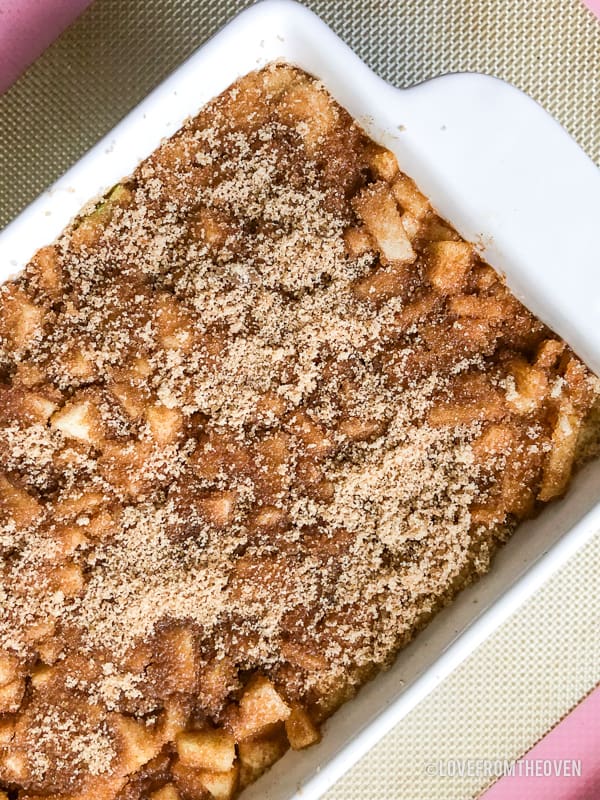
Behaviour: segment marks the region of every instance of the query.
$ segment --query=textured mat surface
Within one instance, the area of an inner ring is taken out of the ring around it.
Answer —
[[[168,73],[232,15],[249,3],[237,0],[97,0],[84,16],[52,47],[0,101],[0,228],[70,165]],[[529,93],[561,121],[593,159],[600,162],[600,25],[579,0],[549,0],[533,3],[523,0],[314,0],[308,3],[383,77],[402,87],[448,71],[482,71],[507,80]]]
[[[442,773],[464,761],[518,759],[528,750],[600,681],[600,572],[600,534],[584,548],[444,682],[326,794],[326,800],[464,800],[478,796],[493,780],[481,775],[445,777]]]
[[[445,778],[435,774],[439,759],[517,759],[600,680],[600,535],[366,757],[328,795],[328,800],[464,800],[477,795],[490,779],[479,776]],[[87,13],[52,47],[0,101],[0,228],[71,164],[197,46],[246,3],[237,0],[97,0]],[[467,70],[485,72],[506,79],[532,95],[564,125],[596,162],[600,161],[600,25],[578,0],[406,0],[315,0],[309,3],[380,75],[402,87],[445,72]]]

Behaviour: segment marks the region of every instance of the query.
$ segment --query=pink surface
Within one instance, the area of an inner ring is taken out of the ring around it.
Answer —
[[[0,94],[4,92],[17,78],[80,13],[90,4],[91,0],[0,0]]]
[[[583,1],[600,19],[600,0],[583,0]]]
[[[574,800],[600,800],[600,687],[598,687],[566,718],[521,759],[520,775],[503,777],[482,796],[481,800]],[[572,769],[579,761],[581,774],[568,776],[526,776],[527,765],[529,761],[529,771],[544,771],[545,764],[554,771]]]

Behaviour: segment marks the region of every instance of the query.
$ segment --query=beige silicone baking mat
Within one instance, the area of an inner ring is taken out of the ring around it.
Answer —
[[[600,680],[600,535],[580,554],[331,790],[327,800],[463,800],[477,796],[487,783],[484,777],[443,778],[434,763],[450,759],[509,759],[519,757]],[[73,162],[198,45],[246,3],[233,0],[96,0],[90,10],[58,41],[0,101],[0,228]],[[528,92],[557,117],[596,162],[600,161],[600,23],[576,0],[333,0],[316,0],[310,4],[379,74],[402,87],[448,71],[475,70],[502,77]],[[558,218],[561,204],[570,198],[557,198]]]

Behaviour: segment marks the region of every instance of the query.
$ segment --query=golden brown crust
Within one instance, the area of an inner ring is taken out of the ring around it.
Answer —
[[[491,554],[517,523],[566,489],[582,428],[598,391],[594,379],[568,348],[514,298],[494,271],[436,213],[390,152],[372,142],[316,81],[296,69],[276,65],[244,78],[201,112],[53,245],[38,252],[21,278],[0,288],[0,788],[24,798],[154,800],[230,799],[284,753],[319,741],[318,725],[393,656],[443,603],[488,566]]]

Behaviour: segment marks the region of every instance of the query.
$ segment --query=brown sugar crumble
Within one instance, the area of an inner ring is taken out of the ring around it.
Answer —
[[[387,150],[373,142],[313,78],[292,67],[274,65],[244,78],[207,106],[53,244],[39,251],[19,278],[0,287],[0,799],[107,800],[230,800],[292,746],[298,750],[319,740],[319,724],[395,655],[442,605],[489,567],[494,550],[520,522],[566,490],[577,454],[594,455],[589,429],[599,383],[569,348],[515,299],[492,268],[437,214]]]

